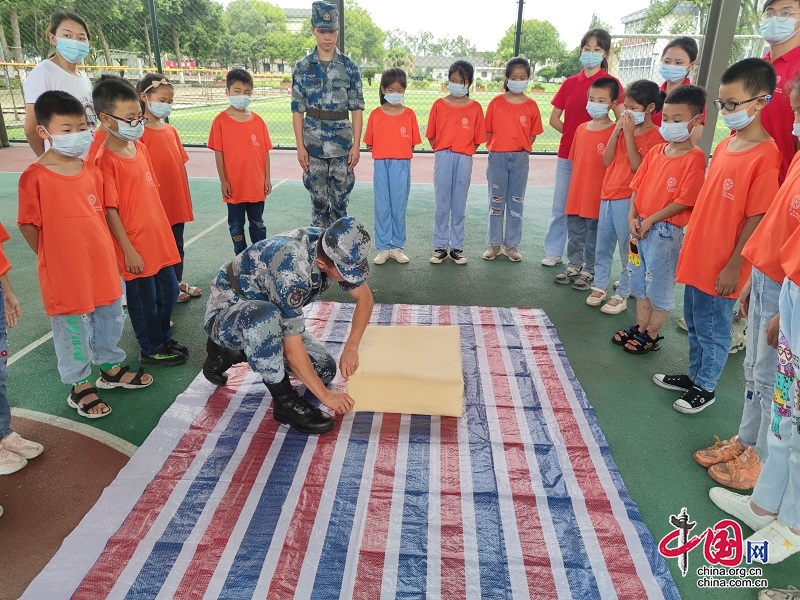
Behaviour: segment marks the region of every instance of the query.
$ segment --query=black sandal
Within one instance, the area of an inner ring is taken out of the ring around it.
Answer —
[[[623,346],[629,341],[635,338],[635,336],[639,335],[639,331],[638,324],[634,324],[634,325],[624,330],[620,330],[616,332],[612,338],[612,343],[619,346]]]
[[[645,332],[646,333],[639,333],[624,346],[623,345],[623,350],[629,353],[637,355],[645,354],[651,351],[657,351],[661,348],[659,342],[665,338],[662,336],[657,336],[655,339]],[[632,349],[628,345],[628,344],[634,345]]]
[[[108,404],[98,397],[98,398],[81,406],[79,402],[85,397],[92,394],[97,394],[97,389],[93,387],[86,388],[80,392],[74,392],[74,386],[67,400],[68,405],[72,408],[76,409],[79,415],[88,419],[96,419],[104,417],[110,414],[112,410]],[[105,405],[109,411],[94,414],[87,411],[101,404]]]
[[[105,389],[112,389],[120,387],[127,389],[139,389],[147,387],[153,383],[153,379],[148,383],[143,382],[142,377],[145,373],[144,369],[140,367],[136,372],[132,380],[128,382],[122,382],[123,376],[130,371],[129,365],[119,366],[119,371],[113,376],[106,371],[100,370],[101,374],[95,383],[98,388]]]

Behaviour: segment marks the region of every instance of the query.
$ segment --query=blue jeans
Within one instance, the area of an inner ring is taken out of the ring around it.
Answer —
[[[410,189],[410,159],[380,159],[373,162],[374,213],[375,229],[375,247],[379,250],[388,250],[396,248],[403,248],[406,242],[406,212]]]
[[[13,432],[11,425],[11,418],[10,405],[7,398],[7,360],[8,356],[7,347],[7,333],[4,302],[4,292],[2,284],[0,284],[0,440],[4,439]]]
[[[132,326],[143,355],[152,356],[163,350],[163,345],[171,340],[170,318],[179,293],[178,284],[173,267],[169,266],[163,268],[153,276],[137,278],[126,282],[128,310]]]
[[[756,505],[778,515],[779,522],[791,528],[800,529],[800,409],[796,397],[796,371],[800,366],[797,355],[792,353],[800,348],[800,288],[787,278],[782,285],[779,302],[780,314],[780,332],[777,352],[778,356],[774,395],[773,399],[771,432],[767,434],[768,455],[758,479],[751,498]]]
[[[565,211],[569,187],[572,175],[573,163],[570,159],[557,158],[554,188],[551,215],[544,241],[545,256],[563,256],[567,235],[567,222]]]
[[[767,437],[770,423],[775,385],[775,370],[778,360],[777,351],[767,343],[766,331],[769,321],[778,313],[781,285],[754,267],[752,267],[752,289],[750,297],[746,338],[746,352],[744,364],[745,382],[745,398],[742,417],[738,435],[744,445],[754,446],[758,455],[763,463],[768,455]]]
[[[639,261],[638,265],[628,262],[627,271],[633,296],[638,299],[649,299],[654,310],[661,312],[670,312],[675,307],[675,277],[678,258],[684,234],[682,229],[665,220],[654,224],[643,239],[637,240]]]
[[[487,237],[487,245],[517,248],[521,242],[523,206],[529,170],[529,154],[523,150],[515,152],[490,152],[488,157],[487,176],[489,196],[489,219]],[[505,219],[505,234],[504,230],[504,217]]]
[[[581,269],[594,275],[595,269],[595,258],[598,220],[585,218],[575,215],[567,215],[567,222],[568,233],[567,248],[568,266]]]
[[[690,364],[687,374],[695,385],[707,391],[714,390],[727,360],[731,343],[731,328],[733,317],[733,309],[736,299],[712,296],[690,285],[686,285],[684,296],[684,316],[688,327],[689,357]]]
[[[433,235],[433,244],[436,249],[464,249],[466,203],[471,177],[473,157],[445,149],[436,152],[434,166],[435,220]]]
[[[616,294],[626,299],[630,294],[630,284],[627,269],[630,232],[628,221],[630,202],[630,198],[618,200],[601,200],[597,234],[595,265],[595,287],[599,289],[606,289],[610,279],[615,249],[619,248],[619,255],[622,267]]]
[[[89,378],[92,365],[117,364],[125,360],[126,353],[117,346],[123,331],[125,319],[121,298],[111,304],[97,307],[93,312],[79,315],[57,315],[50,317],[59,374],[63,383],[73,385]]]
[[[266,228],[263,222],[263,212],[265,203],[263,202],[231,203],[227,203],[228,211],[228,221],[230,233],[234,246],[234,251],[237,255],[246,249],[248,245],[246,242],[244,228],[246,218],[249,223],[249,231],[251,244],[266,239]]]

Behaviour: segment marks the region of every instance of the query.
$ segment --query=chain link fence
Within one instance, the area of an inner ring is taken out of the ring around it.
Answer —
[[[227,106],[224,80],[228,68],[245,67],[253,74],[255,86],[251,108],[266,118],[275,147],[295,148],[290,109],[292,66],[315,46],[310,31],[310,8],[283,9],[258,0],[233,0],[224,7],[211,0],[154,0],[163,71],[173,81],[175,89],[174,109],[170,119],[186,145],[205,145],[213,117]],[[92,32],[91,51],[83,66],[92,80],[104,73],[119,74],[134,83],[156,65],[154,35],[147,0],[86,0],[70,6],[39,0],[28,4],[0,2],[0,106],[10,140],[24,140],[25,103],[21,89],[25,78],[38,62],[48,57],[53,50],[45,34],[51,12],[68,8],[84,16]],[[422,150],[431,150],[424,135],[431,104],[445,93],[448,67],[458,58],[469,60],[475,67],[475,81],[470,95],[485,107],[502,89],[505,59],[512,54],[503,45],[508,37],[498,41],[498,52],[478,53],[467,39],[435,39],[425,32],[412,36],[396,31],[383,31],[372,22],[367,11],[351,0],[346,0],[344,19],[344,49],[361,67],[366,106],[364,124],[371,110],[379,105],[378,90],[381,70],[392,65],[403,68],[410,75],[405,104],[417,113],[423,136]],[[704,18],[697,7],[679,3],[664,15],[647,8],[621,17],[624,33],[613,36],[608,70],[626,84],[643,77],[661,83],[658,68],[664,45],[679,34],[696,38],[702,54]],[[555,153],[560,135],[548,126],[552,99],[564,77],[579,71],[577,39],[536,60],[534,81],[527,92],[539,104],[545,131],[534,144],[534,152]],[[760,35],[737,35],[731,61],[750,56],[762,56],[766,48]],[[532,58],[538,47],[523,40],[522,53]],[[729,133],[717,123],[717,141]],[[516,14],[509,14],[509,23],[512,28]]]

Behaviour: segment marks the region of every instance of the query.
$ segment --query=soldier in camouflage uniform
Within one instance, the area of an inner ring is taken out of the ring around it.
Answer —
[[[357,65],[336,48],[339,25],[339,12],[332,3],[319,1],[312,4],[312,33],[318,42],[313,52],[296,63],[293,72],[291,108],[299,162],[304,172],[303,179],[305,187],[309,190],[312,202],[312,226],[327,227],[334,221],[347,215],[348,198],[355,181],[354,169],[359,160],[364,104],[361,77]],[[349,119],[348,111],[352,113],[352,124]]]
[[[321,342],[305,329],[303,308],[335,281],[356,300],[356,305],[350,334],[343,350],[339,365],[345,380],[358,368],[358,346],[372,311],[373,299],[368,285],[370,238],[362,224],[351,216],[338,220],[326,230],[312,227],[293,230],[253,244],[220,270],[212,282],[204,323],[209,339],[203,373],[213,384],[224,385],[226,381],[225,370],[233,364],[246,360],[252,369],[261,375],[273,397],[275,419],[305,433],[324,433],[334,427],[334,418],[304,400],[291,385],[287,372],[291,372],[326,406],[341,414],[353,408],[353,401],[347,394],[330,391],[326,386],[336,376],[336,362]]]

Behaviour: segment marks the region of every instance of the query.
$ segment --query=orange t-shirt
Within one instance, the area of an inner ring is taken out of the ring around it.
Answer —
[[[716,279],[733,254],[747,218],[764,214],[772,203],[778,190],[778,174],[781,161],[780,153],[773,140],[765,141],[750,149],[739,152],[727,151],[732,137],[728,137],[717,145],[706,177],[690,219],[678,261],[676,281],[693,286],[710,295],[716,296]],[[728,298],[737,298],[750,273],[750,262],[744,259],[736,291]]]
[[[10,236],[7,232],[3,225],[0,222],[0,276],[6,275],[10,271],[12,267],[10,262],[7,257],[2,247],[2,244],[10,240]]]
[[[86,162],[92,164],[96,164],[96,157],[99,150],[103,145],[109,133],[104,129],[96,129],[93,135],[93,140],[87,153]]]
[[[31,224],[39,230],[39,243],[37,251],[37,267],[44,308],[48,316],[92,313],[96,307],[109,305],[123,295],[118,273],[113,240],[105,219],[105,207],[108,196],[114,193],[109,183],[97,167],[84,161],[81,173],[73,176],[60,175],[37,163],[31,164],[19,178],[18,225]]]
[[[786,177],[770,207],[742,251],[742,255],[763,273],[778,283],[782,283],[785,275],[781,262],[781,249],[800,224],[800,160],[800,154],[796,154],[791,163]]]
[[[540,112],[537,103],[530,98],[526,98],[522,103],[512,103],[502,94],[492,99],[487,108],[485,123],[486,132],[491,135],[486,145],[488,150],[494,152],[511,152],[522,151],[531,152],[532,145],[530,140],[531,136],[537,136],[543,133],[543,129]]]
[[[222,153],[224,158],[224,173],[231,189],[231,198],[222,198],[225,203],[252,203],[265,201],[266,153],[273,148],[266,124],[255,112],[247,122],[236,121],[223,110],[212,123],[207,146],[211,149]]]
[[[371,151],[373,160],[388,159],[411,159],[413,154],[413,146],[421,143],[418,123],[414,111],[406,107],[402,113],[395,115],[389,115],[379,107],[370,113],[364,137],[364,144],[372,147]]]
[[[788,278],[796,285],[800,285],[800,226],[792,234],[780,250],[780,259],[782,268]]]
[[[617,200],[631,198],[631,192],[630,185],[635,173],[631,167],[627,152],[627,144],[623,133],[620,133],[617,141],[616,152],[612,162],[608,167],[602,185],[601,196],[602,200]],[[644,158],[652,147],[658,144],[665,143],[657,127],[653,127],[634,137],[638,153]]]
[[[484,116],[480,104],[474,100],[463,106],[456,106],[447,102],[441,97],[434,102],[430,113],[425,137],[432,141],[433,151],[448,149],[456,153],[467,155],[474,155],[477,146],[486,141],[486,133]]]
[[[647,218],[674,203],[691,207],[665,220],[681,228],[685,227],[689,221],[692,210],[704,181],[706,166],[705,155],[701,149],[695,148],[679,156],[673,157],[665,155],[664,151],[668,144],[664,143],[653,147],[648,153],[633,178],[630,187],[636,193],[635,202],[637,213],[641,218]]]
[[[193,220],[193,214],[188,179],[184,165],[189,159],[182,145],[177,130],[167,123],[164,128],[156,129],[146,127],[141,142],[147,147],[154,170],[156,179],[159,183],[159,194],[170,225],[189,222]]]
[[[159,196],[158,183],[147,149],[138,140],[135,144],[137,153],[134,158],[124,158],[104,147],[98,152],[97,163],[111,186],[105,198],[105,206],[117,209],[129,240],[144,262],[144,271],[138,275],[127,271],[123,250],[115,238],[115,245],[119,273],[125,281],[155,275],[164,267],[178,263],[180,259],[171,229]]]
[[[575,132],[569,154],[569,160],[573,161],[573,172],[580,175],[571,179],[568,192],[565,214],[578,216],[590,219],[599,219],[600,196],[603,179],[606,169],[603,163],[603,154],[614,127],[613,124],[599,130],[588,130],[588,123],[581,123]]]

